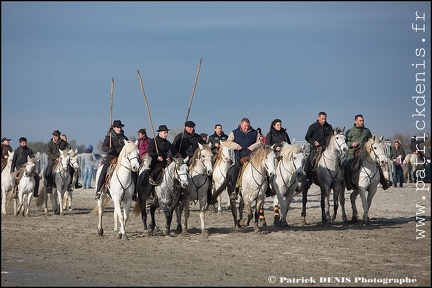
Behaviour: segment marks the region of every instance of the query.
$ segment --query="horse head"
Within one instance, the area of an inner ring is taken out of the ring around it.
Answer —
[[[177,158],[173,157],[173,159],[175,167],[175,176],[176,180],[180,183],[180,187],[184,189],[186,189],[189,183],[188,178],[189,171],[188,164],[189,157],[184,158],[186,159],[181,158]]]
[[[76,148],[75,150],[71,149],[68,153],[70,158],[70,164],[75,170],[79,169],[78,156],[78,151]]]
[[[336,127],[333,131],[333,135],[329,138],[329,142],[327,146],[328,147],[333,147],[333,149],[337,150],[341,158],[348,154],[349,148],[346,143],[346,138],[344,134],[345,130],[344,126],[342,130],[338,127]]]
[[[213,164],[212,166],[213,160],[213,154],[211,150],[211,144],[202,144],[198,143],[199,149],[196,149],[196,150],[193,157],[194,159],[192,162],[193,165],[195,161],[200,161],[205,169],[206,174],[207,176],[211,176],[213,172]]]
[[[30,177],[35,171],[36,167],[36,162],[35,158],[31,158],[30,156],[27,156],[27,162],[24,169],[24,174],[26,177]]]
[[[63,172],[67,172],[70,161],[69,151],[65,150],[63,150],[59,149],[60,155],[60,161],[59,163]]]
[[[378,137],[374,134],[366,143],[365,145],[366,151],[372,159],[374,159],[376,163],[377,164],[381,166],[386,164],[387,162],[387,157],[382,143],[384,136]]]
[[[263,145],[257,152],[261,150],[260,154],[261,153],[263,153],[262,160],[262,164],[263,164],[268,175],[271,180],[275,174],[276,169],[275,168],[275,161],[276,155],[270,145]]]
[[[123,147],[120,153],[119,157],[120,161],[126,160],[129,164],[130,166],[130,170],[134,172],[138,172],[139,170],[140,165],[139,160],[139,151],[135,143],[131,141],[125,140],[124,141],[125,145]]]

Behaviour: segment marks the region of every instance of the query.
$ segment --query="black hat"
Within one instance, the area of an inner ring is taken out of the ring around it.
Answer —
[[[185,123],[185,127],[192,127],[192,128],[196,126],[196,124],[192,121],[186,121]]]
[[[202,137],[206,137],[209,135],[206,133],[201,133],[200,136]]]
[[[4,137],[1,139],[1,143],[3,143],[5,141],[10,141],[11,139]]]
[[[159,129],[155,132],[168,131],[170,131],[170,129],[168,129],[166,125],[159,125]]]
[[[20,143],[24,141],[28,141],[27,140],[25,137],[21,137],[20,139],[19,137],[19,141]]]
[[[120,128],[125,126],[121,123],[121,120],[114,120],[112,126],[115,127],[120,127]]]
[[[61,134],[62,133],[58,130],[53,130],[55,131],[51,134],[54,136],[60,136]]]

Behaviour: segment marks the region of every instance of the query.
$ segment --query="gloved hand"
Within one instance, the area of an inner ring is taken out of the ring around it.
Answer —
[[[107,151],[107,154],[111,155],[115,155],[115,151],[116,153],[115,149],[111,148]]]

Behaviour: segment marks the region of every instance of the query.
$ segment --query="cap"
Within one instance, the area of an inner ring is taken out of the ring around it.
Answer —
[[[3,143],[5,141],[10,141],[11,139],[4,137],[1,139],[1,143]]]
[[[185,123],[185,127],[192,127],[192,128],[196,126],[196,124],[192,121],[186,121]]]

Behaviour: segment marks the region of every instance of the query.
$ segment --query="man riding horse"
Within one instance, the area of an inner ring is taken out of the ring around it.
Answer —
[[[346,142],[349,148],[349,153],[348,158],[345,165],[344,176],[346,186],[347,190],[353,190],[352,183],[352,165],[354,161],[357,157],[362,149],[364,145],[372,135],[369,129],[364,126],[364,119],[363,115],[359,114],[355,116],[354,122],[354,126],[346,132]],[[386,180],[383,172],[381,166],[378,167],[380,178],[380,183],[385,191],[392,186],[392,182]]]

